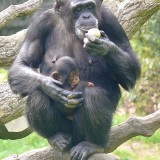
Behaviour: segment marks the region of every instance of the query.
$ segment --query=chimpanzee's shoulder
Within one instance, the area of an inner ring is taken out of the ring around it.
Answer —
[[[41,21],[46,23],[46,24],[54,22],[57,20],[57,14],[56,14],[54,9],[49,9],[45,11],[38,15],[38,17],[36,18],[40,23]]]

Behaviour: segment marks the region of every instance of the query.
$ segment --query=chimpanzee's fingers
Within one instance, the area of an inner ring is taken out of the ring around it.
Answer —
[[[101,30],[100,29],[101,37],[109,39],[105,32]]]
[[[101,45],[90,41],[90,42],[87,43],[84,48],[90,47],[91,48],[95,50],[100,50],[101,49]]]
[[[53,80],[54,84],[59,85],[57,86],[62,86],[63,84],[61,82],[54,79]]]
[[[67,97],[68,98],[70,99],[75,98],[81,98],[82,96],[82,92],[70,92]]]
[[[61,94],[69,99],[76,98],[81,98],[82,96],[82,92],[73,92],[63,89],[61,89]]]
[[[59,95],[59,101],[64,104],[75,105],[77,105],[83,102],[83,98],[79,98],[69,99],[66,97],[62,95]]]
[[[81,103],[74,105],[76,104],[65,104],[65,107],[71,109],[77,108],[81,106],[82,105],[82,101]]]
[[[78,98],[80,99],[69,99],[68,102],[69,105],[78,105],[82,103],[83,102],[83,98]]]
[[[100,48],[95,48],[97,47],[93,48],[95,47],[91,47],[87,45],[86,47],[85,45],[85,48],[90,54],[95,55],[101,56],[102,55],[101,50]]]
[[[62,96],[60,100],[61,103],[65,105],[66,108],[70,108],[71,109],[76,108],[82,105],[83,99],[84,98],[74,99],[67,99],[66,97]]]
[[[82,103],[83,99],[82,96],[82,92],[72,92],[68,90],[66,90],[62,88],[59,86],[57,86],[62,84],[60,83],[57,84],[59,85],[52,85],[50,86],[48,94],[56,100],[67,106],[69,106],[69,108],[75,108]]]

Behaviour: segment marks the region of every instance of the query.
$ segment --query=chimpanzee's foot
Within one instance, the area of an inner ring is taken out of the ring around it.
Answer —
[[[56,134],[52,137],[49,138],[48,141],[50,145],[56,147],[62,151],[65,151],[71,148],[72,140],[72,139],[69,135],[62,133],[58,133]]]
[[[84,141],[82,142],[81,142],[76,146],[71,149],[71,160],[85,160],[91,155],[94,153],[104,152],[104,149],[102,147],[92,143],[88,141]]]

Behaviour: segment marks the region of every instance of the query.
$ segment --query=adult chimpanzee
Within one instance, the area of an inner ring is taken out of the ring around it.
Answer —
[[[102,151],[107,142],[112,120],[112,116],[120,98],[120,92],[119,85],[128,90],[134,86],[136,81],[140,74],[140,67],[136,57],[131,48],[127,37],[124,31],[116,19],[110,11],[101,4],[103,0],[56,0],[54,8],[43,13],[33,21],[28,30],[25,41],[13,65],[10,70],[9,77],[9,83],[14,93],[21,94],[22,96],[29,95],[28,103],[27,114],[31,127],[36,130],[39,134],[48,139],[50,145],[55,144],[60,148],[65,149],[70,146],[71,148],[71,160],[83,160],[87,157],[95,152]],[[51,60],[55,57],[61,57],[64,56],[69,56],[76,59],[79,69],[81,79],[85,81],[91,81],[96,87],[86,87],[82,96],[80,92],[67,91],[61,87],[61,83],[48,76],[43,76],[49,74],[52,68],[52,64]],[[81,114],[71,121],[59,115],[55,103],[58,100],[63,107],[81,109]],[[102,30],[100,39],[85,32],[92,28],[98,28]],[[32,92],[38,89],[44,94],[43,99],[39,99],[38,95],[32,95]],[[89,40],[83,47],[83,40],[86,36]],[[41,74],[34,71],[33,68],[40,68]]]

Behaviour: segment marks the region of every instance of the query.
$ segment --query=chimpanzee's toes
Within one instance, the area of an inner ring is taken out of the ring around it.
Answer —
[[[63,133],[58,133],[48,139],[49,144],[52,146],[56,147],[62,151],[66,151],[66,150],[70,149],[72,142],[72,138],[70,136]]]
[[[84,141],[80,143],[79,144],[71,149],[71,153],[70,157],[71,155],[71,160],[85,160],[91,155],[94,153],[99,152],[104,152],[104,149],[101,147],[88,141]]]

